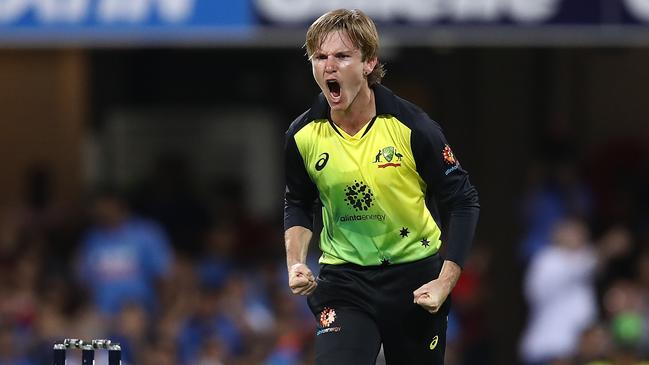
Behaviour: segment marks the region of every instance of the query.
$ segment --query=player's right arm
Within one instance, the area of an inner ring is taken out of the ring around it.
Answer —
[[[293,226],[285,231],[285,243],[287,259],[289,286],[294,294],[303,295],[308,295],[312,293],[318,285],[311,271],[306,264],[306,259],[309,243],[312,236],[312,230],[299,226]]]
[[[294,135],[302,121],[304,114],[293,123],[286,134],[285,149],[285,176],[286,182],[284,216],[285,240],[289,285],[294,294],[303,295],[309,295],[314,291],[317,285],[314,276],[306,264],[309,243],[311,239],[314,214],[314,204],[318,196],[317,188],[307,173],[304,160],[297,146]]]

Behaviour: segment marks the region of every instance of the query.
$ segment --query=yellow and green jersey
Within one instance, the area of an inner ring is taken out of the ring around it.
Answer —
[[[374,89],[377,115],[353,137],[337,127],[329,118],[329,107],[322,93],[311,108],[292,123],[287,132],[285,157],[286,169],[285,229],[295,226],[303,226],[312,230],[314,205],[318,200],[322,207],[323,228],[320,237],[321,263],[329,264],[351,263],[366,266],[405,263],[422,259],[439,252],[442,241],[442,227],[441,216],[448,216],[447,239],[448,243],[447,258],[462,265],[473,238],[479,210],[477,193],[445,139],[440,127],[415,105],[396,96],[388,89],[377,84]]]

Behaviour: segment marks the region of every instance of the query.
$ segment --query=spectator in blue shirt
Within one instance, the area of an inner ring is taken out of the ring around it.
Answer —
[[[92,300],[104,314],[116,315],[124,304],[133,303],[141,305],[148,310],[154,310],[157,304],[156,284],[169,273],[173,257],[167,237],[162,229],[155,222],[132,216],[129,211],[125,199],[113,190],[102,190],[94,199],[92,206],[94,225],[90,227],[83,239],[79,257],[79,273],[81,282],[86,286],[91,294]]]

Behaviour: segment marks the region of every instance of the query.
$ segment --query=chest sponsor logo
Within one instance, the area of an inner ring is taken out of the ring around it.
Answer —
[[[329,158],[329,154],[325,152],[326,153],[322,153],[319,157],[321,157],[317,161],[315,165],[315,169],[318,171],[320,171],[325,167],[327,163]]]
[[[345,191],[344,199],[347,205],[358,212],[364,212],[369,210],[374,204],[374,195],[371,189],[362,181],[354,181],[353,183],[346,186]],[[374,220],[383,222],[386,218],[386,214],[350,214],[348,215],[344,215],[339,218],[340,222],[352,222]]]
[[[357,211],[367,211],[373,204],[373,199],[374,195],[369,187],[361,181],[353,181],[355,182],[345,187],[345,200],[348,206],[352,207]]]
[[[401,163],[403,156],[394,146],[389,146],[379,149],[377,154],[374,159],[373,163],[376,163],[378,168],[397,167],[401,166]]]

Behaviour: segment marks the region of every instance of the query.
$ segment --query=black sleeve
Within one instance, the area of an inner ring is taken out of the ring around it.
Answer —
[[[444,210],[448,219],[444,234],[447,242],[446,258],[463,267],[473,240],[479,214],[479,202],[477,190],[469,182],[468,174],[462,167],[450,148],[440,126],[423,114],[426,122],[419,123],[417,128],[412,130],[411,139],[411,145],[418,172],[427,185],[427,195],[431,195]]]
[[[313,210],[315,201],[318,197],[317,189],[315,185],[308,175],[302,157],[299,152],[294,138],[292,133],[288,132],[286,136],[285,147],[285,174],[286,184],[284,214],[284,229],[286,230],[291,227],[296,226],[302,226],[313,231],[313,224],[314,214]]]

